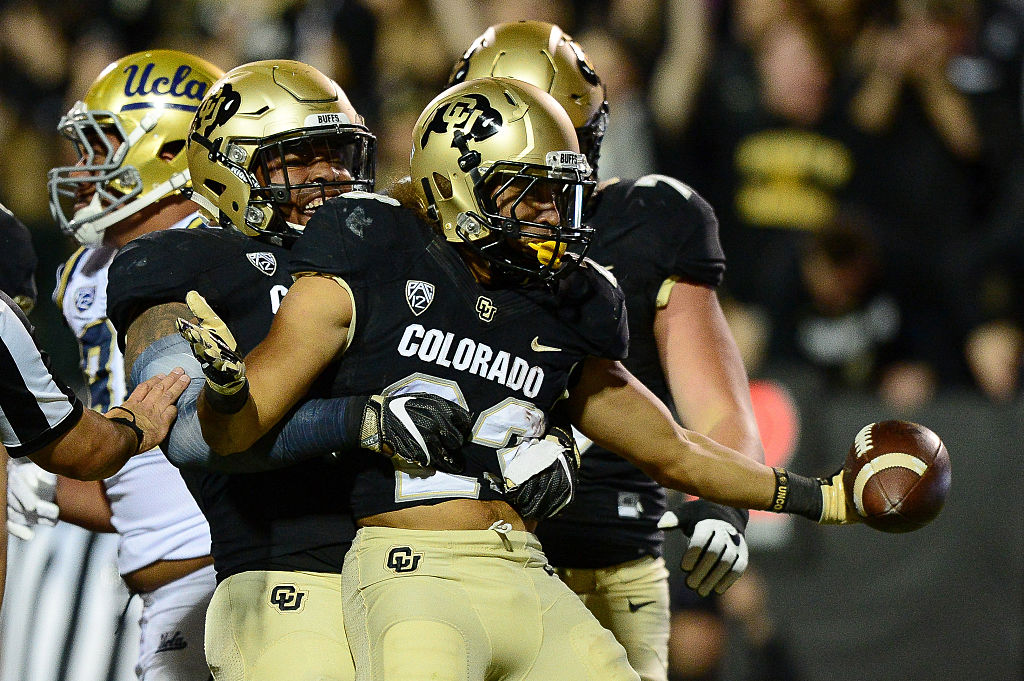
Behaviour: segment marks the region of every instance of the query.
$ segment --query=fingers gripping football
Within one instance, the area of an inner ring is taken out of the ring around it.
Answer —
[[[660,529],[679,528],[689,537],[680,568],[688,574],[686,585],[703,597],[713,592],[722,594],[742,576],[748,564],[749,558],[748,548],[742,533],[747,519],[737,510],[698,500],[683,504],[674,511],[667,511],[659,523]]]
[[[360,443],[364,448],[397,456],[409,463],[451,473],[461,473],[466,466],[462,449],[468,438],[472,422],[472,415],[460,405],[439,396],[421,392],[391,396],[374,395],[367,400],[363,415]]]
[[[57,525],[59,509],[54,502],[56,483],[56,476],[36,465],[26,458],[8,459],[7,526],[9,533],[24,540],[33,539],[35,532],[34,527],[42,525],[49,526]]]
[[[571,432],[560,427],[552,427],[543,439],[527,442],[522,445],[505,469],[506,496],[524,519],[540,520],[554,516],[572,501],[577,487],[580,462],[580,454]]]
[[[182,318],[177,319],[176,326],[180,335],[190,344],[193,354],[200,363],[207,380],[207,385],[221,394],[229,395],[237,393],[245,384],[245,364],[240,355],[236,352],[237,344],[230,330],[199,293],[191,291],[187,294],[186,301],[190,309],[198,320],[198,325]]]

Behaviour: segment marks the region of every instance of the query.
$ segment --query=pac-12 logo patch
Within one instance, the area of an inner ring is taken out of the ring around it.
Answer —
[[[89,286],[77,290],[74,303],[75,307],[79,312],[83,312],[90,308],[95,301],[96,291],[96,286]]]
[[[298,589],[295,585],[289,584],[281,584],[273,587],[270,593],[269,601],[271,605],[277,608],[281,613],[292,613],[301,611],[305,604],[305,599],[309,592]]]
[[[414,553],[410,546],[398,546],[390,549],[387,556],[386,563],[386,567],[397,574],[408,573],[412,572],[416,570],[422,557],[422,553]]]
[[[405,293],[408,304],[413,314],[417,316],[424,312],[430,305],[434,298],[435,288],[433,284],[427,282],[416,280],[407,280],[405,288]]]
[[[277,265],[275,256],[269,252],[258,252],[254,253],[247,253],[246,256],[250,263],[267,276],[273,276],[276,271]]]

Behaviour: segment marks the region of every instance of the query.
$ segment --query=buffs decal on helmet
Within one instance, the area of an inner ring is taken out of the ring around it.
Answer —
[[[52,168],[48,175],[51,213],[61,229],[84,245],[95,246],[102,242],[107,229],[150,205],[186,188],[190,181],[184,149],[186,135],[193,117],[209,88],[223,73],[219,68],[193,55],[173,50],[152,50],[129,55],[107,66],[90,87],[83,100],[77,102],[58,124],[58,131],[73,143],[79,159],[76,165]]]

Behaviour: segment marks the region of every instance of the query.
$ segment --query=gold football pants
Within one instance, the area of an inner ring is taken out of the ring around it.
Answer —
[[[218,585],[207,612],[205,643],[207,659],[216,681],[354,681],[355,672],[344,630],[340,574],[282,571],[251,571],[233,575]]]
[[[557,573],[571,590],[575,592],[603,626],[612,632],[625,649],[630,664],[643,681],[667,681],[667,663],[670,617],[668,580],[668,571],[662,558],[647,557],[606,568],[590,569],[558,568]]]
[[[360,681],[481,681],[485,679],[516,681],[637,681],[637,675],[629,668],[623,648],[550,569],[535,536],[523,531],[428,531],[373,527],[360,529],[344,563],[343,578],[346,626]]]

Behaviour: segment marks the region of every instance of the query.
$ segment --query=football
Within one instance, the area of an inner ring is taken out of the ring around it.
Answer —
[[[843,472],[844,486],[849,499],[867,526],[886,532],[907,532],[921,528],[935,518],[943,506],[950,487],[951,475],[949,455],[941,439],[929,428],[908,421],[891,420],[869,424],[859,431],[848,453]]]

